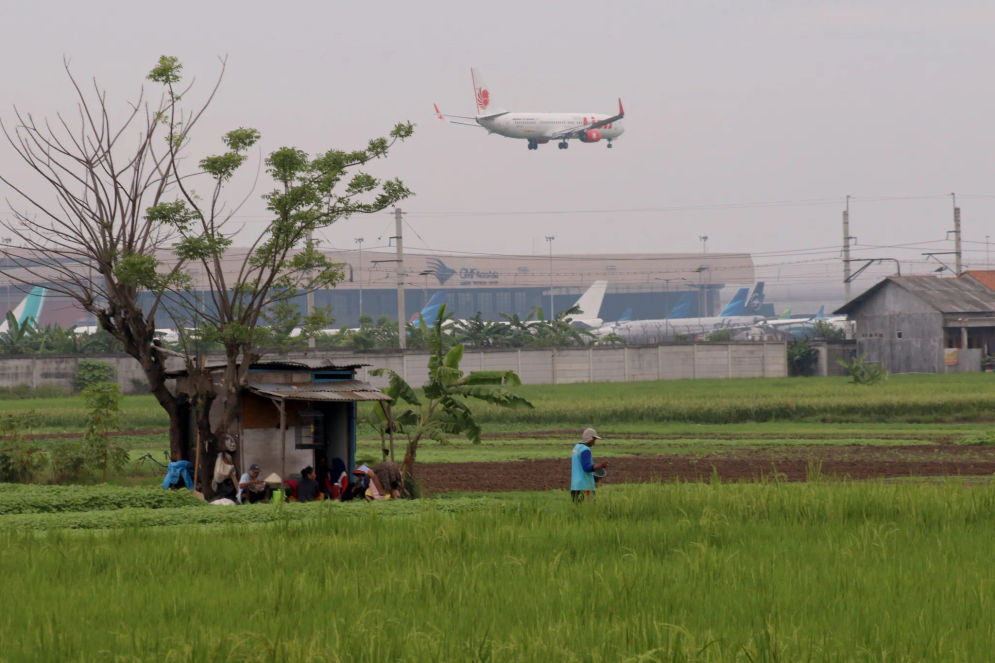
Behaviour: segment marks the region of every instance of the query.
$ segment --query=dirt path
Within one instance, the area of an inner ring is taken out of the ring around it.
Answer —
[[[725,451],[699,456],[679,455],[627,457],[596,456],[596,460],[609,459],[607,482],[616,483],[694,481],[708,479],[715,473],[724,481],[754,481],[777,476],[780,480],[801,481],[818,472],[824,476],[855,479],[909,477],[974,476],[995,474],[995,447],[940,444],[890,447],[821,445],[801,448],[763,447]],[[569,484],[569,458],[485,463],[419,463],[416,474],[428,494],[456,491],[489,491],[566,489]]]

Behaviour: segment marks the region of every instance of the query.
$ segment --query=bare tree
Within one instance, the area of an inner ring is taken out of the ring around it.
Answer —
[[[180,335],[183,360],[192,379],[199,431],[209,445],[223,438],[237,415],[239,390],[245,385],[249,364],[258,359],[271,331],[260,323],[273,308],[286,305],[301,293],[334,285],[342,274],[317,248],[313,233],[351,214],[377,212],[411,194],[398,179],[382,182],[361,170],[347,177],[350,170],[386,155],[393,144],[412,135],[412,124],[397,124],[387,137],[370,140],[364,149],[349,152],[330,150],[313,157],[296,148],[282,147],[264,159],[276,187],[264,197],[272,219],[239,257],[230,250],[236,229],[228,228],[240,204],[226,205],[225,188],[261,136],[255,129],[238,128],[223,135],[224,153],[199,160],[198,169],[183,170],[193,130],[210,104],[222,80],[225,62],[204,103],[188,111],[181,104],[191,89],[182,85],[182,66],[175,57],[162,56],[147,78],[163,87],[157,102],[150,103],[142,91],[127,117],[115,126],[105,93],[95,84],[88,95],[64,63],[77,99],[78,118],[39,122],[15,109],[16,125],[0,124],[9,143],[49,193],[44,197],[0,174],[0,179],[18,194],[25,209],[12,206],[12,217],[0,221],[21,246],[0,248],[10,267],[0,272],[21,283],[39,283],[79,303],[141,363],[153,394],[170,416],[170,447],[175,459],[185,455],[181,404],[166,386],[165,351],[155,339],[156,315],[169,316]],[[222,345],[226,363],[219,383],[197,362],[196,344],[205,341]],[[212,402],[222,398],[223,421],[212,430],[208,415]],[[326,322],[322,313],[312,313],[304,323],[305,334],[316,332]],[[188,271],[195,265],[201,274],[200,291],[194,291]],[[200,195],[192,188],[198,180],[210,187],[210,195]]]

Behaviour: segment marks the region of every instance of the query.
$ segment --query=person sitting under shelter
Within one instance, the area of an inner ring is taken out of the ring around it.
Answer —
[[[331,482],[329,488],[329,495],[331,499],[342,499],[347,492],[349,487],[349,475],[344,461],[340,458],[336,457],[332,461],[329,477]]]
[[[247,472],[242,475],[239,481],[238,488],[238,503],[255,503],[263,501],[268,497],[268,486],[260,477],[260,466],[257,464],[252,464]]]
[[[321,494],[317,480],[314,477],[314,469],[310,465],[301,470],[302,477],[297,487],[297,502],[306,502],[318,500]]]
[[[392,462],[386,461],[376,465],[372,468],[374,474],[378,480],[380,485],[385,492],[385,497],[388,496],[392,499],[397,499],[401,496],[402,486],[402,477],[399,468]]]

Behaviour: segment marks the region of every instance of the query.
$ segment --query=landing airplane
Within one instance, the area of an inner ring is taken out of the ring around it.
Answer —
[[[539,145],[557,140],[559,149],[567,149],[570,138],[586,143],[594,143],[604,139],[609,149],[613,147],[612,141],[620,136],[625,129],[616,123],[625,117],[621,99],[617,114],[511,112],[493,105],[493,98],[489,89],[476,69],[471,68],[476,108],[476,116],[445,115],[439,111],[438,104],[434,105],[437,119],[463,125],[481,127],[492,133],[507,137],[528,140],[528,150],[537,150]],[[459,120],[472,120],[474,124]]]

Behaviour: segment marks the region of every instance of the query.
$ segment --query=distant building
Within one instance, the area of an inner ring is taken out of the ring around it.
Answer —
[[[539,306],[548,317],[552,294],[554,313],[568,308],[595,280],[608,280],[608,287],[599,316],[608,321],[618,320],[629,308],[632,319],[663,318],[685,293],[695,293],[689,316],[715,315],[721,307],[720,291],[729,285],[746,286],[754,284],[755,269],[752,257],[745,253],[717,253],[695,254],[657,253],[570,255],[519,255],[425,254],[406,253],[404,259],[405,313],[409,317],[417,313],[436,292],[445,292],[448,311],[457,318],[469,318],[480,312],[484,319],[499,320],[501,312],[524,317]],[[329,260],[342,265],[343,277],[336,288],[315,292],[315,306],[330,308],[336,327],[357,325],[360,313],[397,319],[397,264],[394,252],[360,251],[325,252]],[[96,324],[72,301],[51,291],[42,323],[62,326]],[[223,260],[230,284],[248,249],[229,249]],[[16,304],[30,288],[0,281],[9,304]],[[189,266],[193,290],[206,288],[206,278],[197,265]],[[175,324],[165,313],[157,316],[156,327],[173,329]],[[168,264],[173,258],[166,252],[159,257]],[[86,264],[79,265],[79,274],[89,274]],[[304,310],[303,295],[298,300]]]
[[[940,278],[932,276],[887,277],[835,311],[855,321],[857,352],[872,361],[881,361],[891,373],[927,372],[932,373],[980,371],[984,359],[995,349],[995,292],[970,276],[958,278]]]

